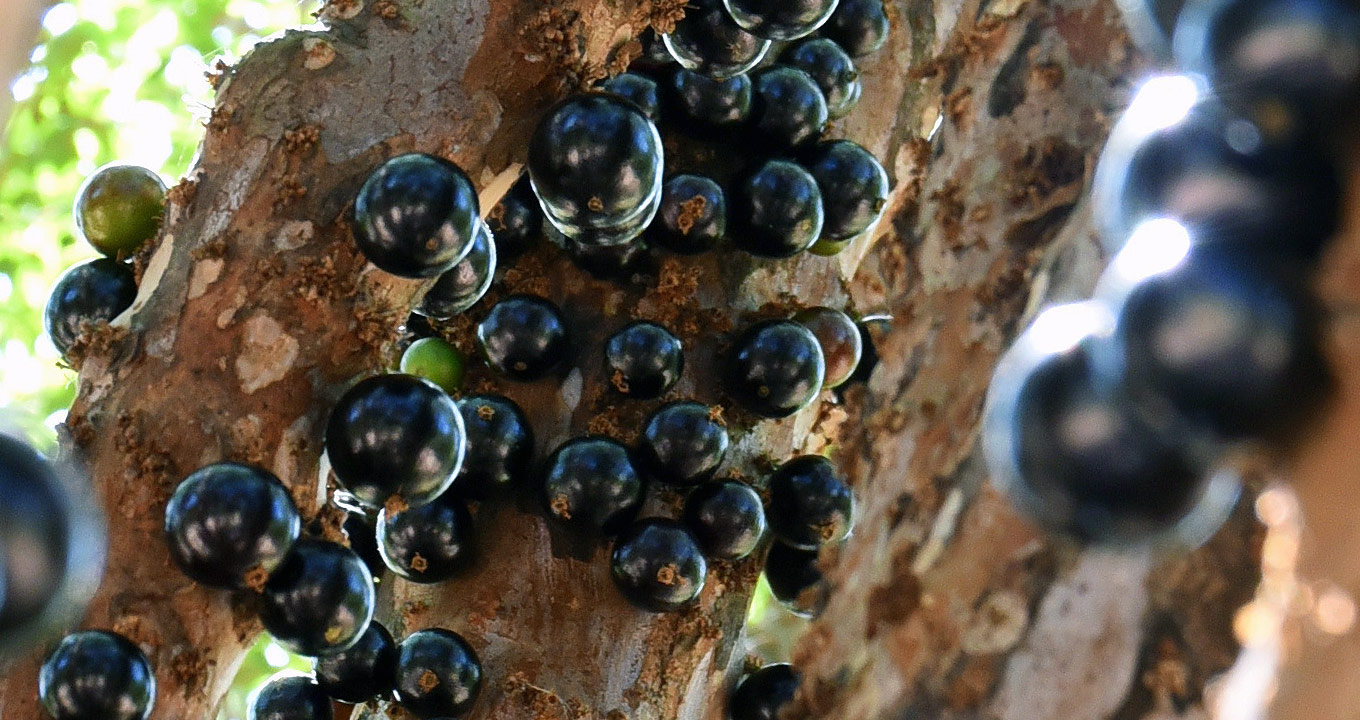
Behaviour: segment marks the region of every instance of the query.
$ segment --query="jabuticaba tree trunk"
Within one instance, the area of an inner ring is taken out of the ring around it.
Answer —
[[[602,431],[630,441],[651,404],[623,402],[607,394],[598,349],[607,331],[634,317],[662,320],[687,340],[689,368],[676,394],[722,406],[734,438],[731,472],[758,481],[774,461],[830,446],[859,494],[858,526],[848,545],[824,558],[835,592],[795,657],[809,678],[798,708],[819,718],[1133,718],[1197,705],[1204,681],[1234,657],[1228,619],[1255,587],[1254,526],[1246,510],[1206,549],[1188,558],[1113,557],[1055,549],[1017,519],[986,486],[975,448],[980,404],[996,357],[1038,296],[1082,294],[1100,266],[1081,199],[1109,123],[1127,97],[1134,58],[1109,0],[937,3],[900,0],[890,7],[894,33],[886,50],[864,63],[865,100],[833,133],[858,139],[884,160],[895,184],[887,215],[875,233],[837,257],[760,262],[730,251],[694,259],[665,259],[652,274],[624,284],[593,280],[547,243],[505,270],[491,295],[532,290],[561,304],[575,333],[576,357],[564,376],[520,386],[474,369],[467,386],[506,392],[530,412],[541,453],[573,434]],[[259,463],[285,479],[315,532],[338,538],[336,512],[325,510],[320,435],[329,406],[354,378],[392,367],[399,327],[423,284],[391,277],[364,263],[351,238],[347,211],[361,181],[380,160],[408,150],[436,153],[460,163],[482,190],[484,209],[515,179],[535,120],[553,99],[625,65],[643,28],[674,20],[677,3],[615,3],[596,0],[442,2],[333,0],[320,13],[329,29],[293,32],[259,47],[223,77],[200,157],[174,191],[162,235],[139,262],[142,286],[133,309],[80,345],[79,395],[66,424],[66,447],[84,459],[109,516],[111,563],[84,625],[122,631],[148,651],[159,678],[155,718],[209,718],[259,628],[250,595],[205,590],[177,573],[160,535],[163,504],[180,478],[205,463],[225,459]],[[740,672],[742,624],[760,559],[715,566],[696,608],[669,616],[641,613],[624,604],[608,578],[606,551],[557,538],[533,512],[484,505],[476,509],[479,562],[465,578],[422,587],[389,576],[382,584],[380,616],[399,634],[434,625],[465,633],[483,658],[487,680],[474,718],[720,718],[725,690]],[[867,386],[783,422],[757,422],[721,397],[715,364],[729,331],[754,319],[817,303],[893,313],[892,331],[879,338],[882,360]],[[5,719],[39,718],[35,676],[43,647],[8,667],[0,702]],[[443,328],[469,351],[469,320]],[[672,509],[679,498],[662,494],[652,505]]]

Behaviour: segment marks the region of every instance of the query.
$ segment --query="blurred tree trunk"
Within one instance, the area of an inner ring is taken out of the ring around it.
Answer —
[[[0,94],[0,138],[3,138],[13,104],[13,97],[9,89],[12,82],[29,64],[29,56],[40,27],[41,18],[51,3],[47,0],[8,0],[0,9]]]

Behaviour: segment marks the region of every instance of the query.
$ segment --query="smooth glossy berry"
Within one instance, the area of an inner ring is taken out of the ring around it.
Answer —
[[[12,635],[35,622],[55,602],[59,602],[62,585],[71,569],[73,518],[55,466],[21,440],[0,434],[0,494],[5,500],[0,506],[0,636]]]
[[[511,494],[526,480],[531,470],[534,451],[534,437],[530,423],[518,405],[508,398],[498,395],[472,395],[459,398],[457,405],[463,417],[468,439],[468,449],[465,462],[452,488],[461,496],[477,499],[484,499]]]
[[[818,551],[798,549],[777,540],[771,544],[763,570],[772,594],[789,612],[802,617],[811,617],[819,612],[826,598],[827,588],[824,576],[818,566]]]
[[[282,646],[297,654],[315,656],[343,650],[354,644],[372,619],[376,601],[372,575],[357,554],[342,545],[304,537],[296,543],[281,565],[272,573],[263,590],[260,616],[264,626]]]
[[[815,31],[827,21],[837,6],[837,0],[724,0],[725,5],[733,20],[741,27],[758,36],[775,40],[793,40],[807,35]]]
[[[849,533],[853,522],[853,493],[838,474],[834,465],[829,459],[818,455],[803,455],[784,462],[769,478],[770,504],[768,518],[771,530],[782,542],[801,549],[814,550],[823,545],[840,541]]]
[[[619,74],[605,81],[602,86],[604,91],[617,95],[634,103],[654,122],[659,122],[661,113],[660,88],[654,79],[640,73],[631,71]]]
[[[288,491],[272,473],[259,467],[229,462],[207,465],[191,474],[181,482],[166,506],[164,528],[171,557],[185,574],[201,584],[217,588],[240,588],[259,583],[281,562],[299,536],[301,519]]]
[[[474,705],[482,683],[482,668],[477,654],[464,638],[455,632],[440,628],[419,630],[405,638],[399,645],[396,675],[396,698],[401,706],[421,718],[433,718],[439,716],[458,717],[466,713]]]
[[[548,516],[562,525],[584,533],[617,533],[630,522],[640,507],[643,499],[644,483],[626,447],[610,438],[595,436],[585,436],[566,441],[549,457],[543,479],[542,496]]]
[[[692,486],[710,479],[722,463],[729,445],[729,437],[725,427],[714,419],[714,415],[709,406],[696,402],[682,401],[667,404],[653,412],[647,420],[638,444],[638,460],[650,476],[673,485]]]
[[[766,528],[766,518],[761,499],[753,489],[742,483],[730,480],[703,484],[690,492],[686,499],[683,512],[684,523],[709,558],[736,560],[747,556],[757,548]]]
[[[830,388],[838,387],[847,381],[858,367],[863,352],[863,343],[860,329],[853,320],[842,311],[826,307],[813,307],[797,312],[792,319],[807,328],[816,338],[822,350],[825,361],[825,375],[823,387]]]
[[[495,244],[498,264],[508,264],[523,253],[539,240],[543,230],[543,215],[526,171],[486,215],[485,222],[491,231]]]
[[[626,325],[607,339],[604,350],[604,370],[612,387],[622,395],[640,399],[655,398],[667,391],[677,382],[683,372],[684,362],[683,346],[680,340],[664,327],[650,322],[638,321]]]
[[[710,178],[687,174],[674,176],[664,184],[659,214],[647,232],[647,240],[673,252],[686,255],[698,254],[716,247],[726,234],[727,212],[725,196],[720,186]]]
[[[810,76],[822,91],[830,119],[840,118],[849,113],[861,96],[862,88],[858,70],[849,55],[833,41],[825,38],[810,38],[790,47],[781,54],[780,63],[802,70]]]
[[[641,232],[659,205],[664,159],[660,136],[654,123],[634,104],[607,93],[589,93],[570,96],[549,109],[533,133],[528,150],[528,167],[534,191],[548,220],[565,236],[590,244],[610,245],[628,242]]]
[[[515,295],[504,299],[494,305],[477,327],[477,336],[483,356],[492,368],[514,380],[529,381],[543,377],[557,368],[565,361],[570,350],[570,344],[565,323],[557,307],[543,298],[530,295]]]
[[[788,663],[767,664],[743,678],[729,699],[729,720],[778,720],[782,708],[793,700],[799,684],[799,676]]]
[[[380,552],[387,567],[400,576],[417,583],[435,583],[451,578],[470,564],[473,552],[473,535],[472,518],[463,500],[448,492],[428,503],[394,512],[386,507],[380,512],[376,529]]]
[[[366,630],[350,648],[318,658],[315,667],[316,679],[322,690],[333,699],[349,703],[361,703],[376,698],[386,698],[394,688],[397,653],[397,646],[391,634],[383,624],[375,620],[371,622]]]
[[[400,361],[399,368],[401,373],[417,376],[432,382],[447,393],[452,393],[460,390],[465,370],[465,360],[463,354],[455,347],[440,337],[425,337],[415,341],[404,351]]]
[[[154,704],[156,689],[155,676],[146,657],[138,647],[121,635],[109,631],[89,630],[67,635],[44,662],[38,676],[38,695],[49,714],[56,720],[143,720],[149,716]]]
[[[753,106],[753,89],[750,77],[743,73],[721,80],[716,80],[697,72],[681,69],[670,76],[670,88],[679,111],[692,122],[681,127],[698,134],[717,134],[736,127],[747,120],[751,114]]]
[[[357,244],[367,259],[380,269],[399,276],[413,278],[435,277],[449,270],[470,251],[476,238],[479,204],[475,187],[458,165],[430,155],[414,153],[394,157],[376,169],[363,184],[354,203],[354,233]]]
[[[691,3],[683,19],[677,22],[673,31],[663,36],[664,43],[673,58],[685,69],[695,71],[718,80],[726,79],[745,72],[756,66],[764,57],[771,45],[770,41],[747,32],[735,23],[718,1],[703,0]]]
[[[804,166],[817,182],[821,195],[825,218],[821,237],[836,240],[849,239],[864,231],[880,218],[887,204],[889,189],[889,181],[885,170],[875,157],[860,145],[848,140],[833,140],[818,144],[809,150],[804,160]]]
[[[821,35],[834,41],[853,57],[860,57],[874,53],[883,48],[890,31],[890,22],[884,10],[883,0],[840,0],[835,10],[821,29]]]
[[[111,164],[98,169],[85,180],[78,192],[73,211],[78,232],[91,245],[105,255],[114,258],[128,258],[157,233],[163,215],[166,188],[159,175],[144,167],[120,164]]]
[[[44,326],[57,349],[64,355],[79,336],[84,326],[109,322],[131,306],[137,294],[137,288],[132,269],[124,263],[108,258],[99,258],[73,266],[58,278],[45,307]]]
[[[392,495],[399,495],[408,505],[418,505],[433,499],[447,488],[460,468],[465,451],[465,430],[456,407],[449,396],[428,380],[405,374],[384,374],[362,380],[343,395],[332,410],[326,427],[325,448],[331,466],[341,486],[371,508],[382,506]]]
[[[708,565],[695,539],[682,524],[669,519],[649,518],[635,523],[616,540],[611,557],[611,575],[618,589],[630,603],[644,610],[662,612],[677,610],[694,600],[703,588]]]
[[[733,343],[727,363],[727,383],[729,392],[743,407],[759,415],[771,418],[786,417],[811,404],[821,390],[825,369],[825,361],[816,338],[809,330],[796,322],[775,320],[758,323],[746,329]]]
[[[634,282],[642,276],[650,273],[654,275],[652,254],[647,244],[640,239],[620,245],[598,245],[579,242],[568,238],[562,238],[562,243],[574,265],[599,280],[624,283]],[[635,232],[639,235],[646,229],[640,225]]]
[[[349,547],[361,558],[373,577],[377,578],[384,574],[387,569],[378,549],[375,524],[362,514],[353,512],[348,512],[342,528],[349,542]]]
[[[471,249],[465,257],[438,278],[415,307],[415,311],[430,318],[448,319],[471,308],[489,289],[497,268],[496,244],[486,223],[479,220],[476,238]]]
[[[824,218],[821,194],[816,181],[807,171],[795,163],[783,160],[769,160],[738,182],[733,197],[729,222],[732,227],[729,235],[738,247],[757,256],[771,258],[791,257],[809,248],[821,234]]]
[[[330,698],[313,677],[298,675],[290,675],[274,678],[258,689],[250,706],[247,720],[330,720],[334,717]]]
[[[756,143],[777,151],[782,151],[804,145],[818,138],[827,123],[829,115],[826,100],[816,82],[806,72],[793,67],[777,65],[757,72],[753,79],[753,116],[752,138]]]

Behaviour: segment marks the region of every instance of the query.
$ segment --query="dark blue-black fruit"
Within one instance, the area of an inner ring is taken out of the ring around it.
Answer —
[[[757,65],[764,57],[771,45],[769,40],[755,36],[736,24],[719,2],[712,0],[701,0],[691,3],[683,19],[676,23],[673,31],[663,36],[664,43],[671,55],[683,68],[695,71],[718,80],[725,79],[743,73]]]
[[[0,509],[0,635],[12,635],[34,622],[58,597],[68,573],[73,540],[72,517],[55,466],[25,443],[0,433],[0,496],[5,497]],[[10,644],[0,640],[0,646]]]
[[[482,682],[482,668],[477,654],[464,638],[455,632],[440,628],[431,628],[412,633],[400,643],[396,667],[395,696],[400,705],[420,718],[459,717],[471,709],[478,695]]]
[[[137,294],[137,287],[131,266],[110,258],[98,258],[72,267],[58,278],[46,304],[43,318],[45,330],[58,350],[64,355],[79,336],[84,326],[109,322],[131,306]]]
[[[735,22],[741,27],[758,36],[775,40],[793,40],[814,32],[827,21],[837,6],[837,0],[724,0],[724,4]]]
[[[603,82],[602,89],[633,102],[654,122],[659,122],[661,114],[660,89],[655,79],[643,74],[629,71],[615,76]]]
[[[802,617],[811,617],[820,611],[826,599],[827,589],[824,576],[818,566],[818,551],[798,549],[777,540],[770,545],[763,570],[772,594],[787,610]]]
[[[543,229],[543,214],[532,188],[528,174],[526,171],[487,214],[485,220],[495,242],[498,263],[508,263],[521,255],[540,239]]]
[[[650,273],[654,276],[653,254],[647,243],[640,238],[632,242],[615,245],[602,245],[585,243],[567,238],[561,238],[561,243],[574,265],[599,280],[623,283],[633,282]],[[644,227],[640,225],[637,229],[638,235],[644,231]]]
[[[38,680],[38,695],[47,711],[56,720],[143,720],[149,716],[154,704],[156,689],[155,676],[146,657],[139,648],[122,635],[102,630],[88,630],[67,635],[46,659],[40,669]]]
[[[792,701],[799,685],[799,676],[788,663],[766,664],[743,678],[729,699],[729,720],[778,720],[781,708]]]
[[[701,253],[715,248],[727,234],[727,206],[722,188],[712,179],[697,175],[683,174],[673,177],[665,183],[658,216],[646,233],[648,241],[673,252],[686,255]]]
[[[641,53],[633,59],[629,66],[629,71],[653,72],[671,70],[676,64],[660,35],[648,26],[637,38],[641,46]]]
[[[612,387],[622,395],[642,399],[658,397],[677,382],[683,372],[684,362],[683,346],[680,340],[664,327],[651,322],[637,321],[623,327],[607,339],[604,350],[604,370]]]
[[[820,30],[821,35],[834,41],[853,57],[860,57],[877,52],[886,42],[890,29],[890,23],[883,6],[883,0],[840,0],[835,10]]]
[[[334,717],[331,700],[317,682],[311,677],[299,675],[291,675],[274,678],[258,689],[249,709],[247,720],[330,720]]]
[[[727,480],[702,484],[691,491],[686,498],[683,511],[684,523],[707,556],[711,558],[734,560],[745,557],[756,549],[766,529],[766,518],[761,498],[751,487],[736,481]]]
[[[844,240],[856,236],[878,220],[887,204],[889,189],[889,181],[885,169],[868,150],[850,140],[834,140],[820,143],[809,149],[802,164],[816,180],[821,195],[824,214],[824,221],[821,239]]]
[[[557,307],[546,299],[531,295],[512,295],[495,304],[477,327],[477,337],[482,354],[492,368],[514,380],[529,381],[543,377],[566,361],[570,345],[565,323]]]
[[[753,106],[753,89],[750,77],[743,73],[721,80],[717,80],[697,72],[681,69],[670,76],[670,88],[678,110],[691,122],[680,126],[696,134],[717,134],[738,126],[746,121],[751,114]]]
[[[814,79],[801,69],[782,65],[778,65],[757,72],[753,79],[753,125],[751,135],[753,141],[772,150],[783,151],[804,145],[819,137],[829,118],[826,100]]]
[[[354,644],[370,623],[375,607],[375,594],[372,575],[357,554],[342,545],[304,537],[298,541],[282,563],[271,575],[263,590],[260,616],[264,626],[282,646],[297,654],[315,656],[343,650]]]
[[[240,588],[259,581],[280,564],[300,533],[300,517],[288,491],[271,472],[258,467],[224,461],[203,467],[186,477],[179,485],[166,506],[164,528],[171,557],[185,574],[199,583],[215,588]]]
[[[394,512],[391,507],[380,511],[377,526],[379,549],[387,567],[400,576],[417,583],[433,583],[449,579],[470,564],[473,552],[472,518],[463,500],[449,492],[428,503]]]
[[[414,308],[417,313],[434,319],[448,319],[471,308],[489,289],[497,268],[496,244],[486,223],[479,220],[477,234],[472,248],[466,256],[438,278]]]
[[[365,379],[343,394],[331,412],[326,428],[325,449],[332,468],[341,486],[369,507],[381,507],[392,495],[399,495],[408,505],[418,505],[433,499],[447,488],[460,468],[465,451],[465,434],[461,417],[452,400],[438,387],[426,380],[406,374],[384,374]]]
[[[383,624],[375,620],[371,622],[366,630],[350,648],[318,658],[315,667],[316,679],[322,690],[333,699],[348,703],[361,703],[376,698],[386,698],[394,688],[397,653],[397,646],[391,634]]]
[[[378,578],[386,572],[387,568],[381,557],[377,545],[376,531],[373,523],[363,514],[355,512],[348,512],[342,526],[343,531],[349,542],[349,547],[361,558],[373,577]]]
[[[615,543],[611,558],[611,575],[624,597],[637,607],[654,612],[672,611],[681,608],[696,598],[703,588],[708,565],[697,543],[683,525],[673,520],[658,518],[649,518],[640,521],[621,534]]]
[[[643,479],[634,465],[628,449],[610,438],[595,436],[583,436],[566,441],[552,455],[547,462],[542,485],[542,499],[548,516],[563,526],[585,533],[616,533],[628,524],[641,506],[644,490]]]
[[[465,396],[456,401],[463,418],[468,442],[467,457],[451,489],[461,496],[482,500],[510,494],[525,481],[532,468],[534,438],[531,425],[519,406],[504,396],[487,394]]]
[[[791,46],[781,54],[780,62],[803,71],[811,77],[823,93],[829,117],[833,119],[842,117],[849,113],[861,96],[862,88],[858,70],[849,55],[833,41],[825,38],[810,38]]]
[[[803,455],[785,462],[771,475],[768,486],[770,498],[768,518],[771,530],[782,541],[799,549],[814,550],[823,545],[840,541],[849,533],[853,520],[853,493],[836,471],[834,464],[828,459],[819,455]]]
[[[480,209],[476,189],[460,167],[446,160],[426,154],[412,153],[392,158],[376,169],[363,184],[354,203],[354,237],[365,257],[380,269],[399,276],[413,278],[434,277],[448,270],[469,252],[475,240]]]
[[[738,182],[734,190],[729,217],[733,244],[754,255],[771,258],[791,257],[809,248],[821,234],[825,218],[821,193],[815,178],[799,165],[786,160],[768,160]]]
[[[825,361],[816,337],[802,325],[791,321],[772,320],[758,323],[749,327],[736,338],[729,352],[726,374],[728,391],[741,406],[761,416],[772,418],[786,417],[811,404],[821,390],[825,369]]]
[[[710,407],[698,402],[682,401],[667,404],[654,411],[647,420],[638,443],[638,460],[651,477],[676,486],[692,486],[710,479],[721,465],[729,444],[729,437],[725,427],[715,420]]]

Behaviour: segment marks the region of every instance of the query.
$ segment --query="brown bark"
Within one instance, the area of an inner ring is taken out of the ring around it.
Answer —
[[[37,36],[43,14],[51,3],[47,0],[12,0],[0,8],[0,87],[4,87],[0,94],[0,138],[4,137],[13,104],[13,97],[9,90],[10,84],[29,65],[29,56],[34,40]]]

